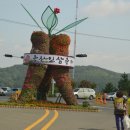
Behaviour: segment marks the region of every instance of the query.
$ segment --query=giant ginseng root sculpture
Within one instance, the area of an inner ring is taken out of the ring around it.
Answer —
[[[52,32],[57,25],[58,23],[58,19],[56,14],[60,12],[59,8],[55,8],[53,12],[50,6],[48,6],[43,13],[41,17],[42,22],[45,27],[47,28],[48,32],[48,36],[44,33],[43,42],[40,42],[44,44],[44,49],[37,53],[32,51],[31,52],[30,54],[25,54],[24,56],[24,60],[28,59],[26,63],[27,64],[29,64],[29,66],[23,87],[21,96],[20,97],[21,99],[25,99],[25,95],[29,96],[26,90],[32,94],[30,94],[33,98],[34,94],[30,88],[32,88],[36,89],[37,95],[37,99],[40,100],[47,100],[46,96],[51,86],[51,81],[52,77],[56,82],[56,85],[58,88],[62,96],[68,105],[76,105],[77,101],[74,95],[72,90],[71,79],[69,72],[69,68],[73,68],[74,64],[73,62],[74,58],[69,56],[68,57],[69,53],[70,38],[67,34],[62,34],[56,35],[61,32],[69,29],[77,25],[83,21],[87,19],[87,18],[82,19],[70,24],[53,35]],[[38,44],[40,40],[34,38],[34,42],[31,37],[32,44],[36,43],[35,44],[34,49],[39,48],[38,50],[40,49],[40,45],[42,46],[42,44]],[[42,29],[36,21],[23,5],[21,4],[22,6],[25,10],[38,26],[41,30],[43,30]],[[48,52],[49,49],[49,54]]]
[[[39,86],[42,81],[45,74],[46,73],[47,65],[43,64],[43,65],[32,64],[30,63],[28,67],[27,72],[24,83],[22,90],[22,92],[20,96],[20,100],[25,101],[29,101],[34,100],[35,96],[36,98],[36,93],[35,93],[37,90]],[[41,31],[37,31],[39,32],[33,32],[31,36],[32,48],[30,52],[30,53],[35,54],[48,54],[49,52],[49,38],[47,34]],[[24,64],[29,61],[29,56],[28,54],[25,58],[24,56]]]
[[[69,71],[69,67],[65,66],[64,67],[62,66],[52,66],[52,73],[53,77],[56,82],[56,86],[58,87],[59,91],[61,94],[63,98],[66,102],[67,104],[72,105],[76,105],[77,103],[77,101],[73,93],[72,85],[71,83],[71,79]],[[52,36],[50,43],[50,54],[62,55],[63,56],[68,56],[69,54],[70,37],[68,35],[64,34],[62,34],[58,35]],[[67,61],[68,59],[66,58],[66,65],[68,61]]]

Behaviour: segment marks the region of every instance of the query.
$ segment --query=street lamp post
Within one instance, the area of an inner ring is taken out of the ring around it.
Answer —
[[[23,56],[19,57],[20,56],[14,56],[10,54],[6,54],[3,56],[7,57],[12,58],[12,57],[19,58],[23,59],[24,57]]]
[[[87,54],[77,54],[76,57],[81,57],[79,58],[83,57],[87,57]]]

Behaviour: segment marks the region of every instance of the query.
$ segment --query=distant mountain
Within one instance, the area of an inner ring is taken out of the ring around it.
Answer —
[[[86,80],[96,83],[98,88],[100,89],[105,87],[106,83],[110,82],[113,83],[113,84],[116,88],[118,84],[119,79],[120,81],[121,75],[123,73],[119,73],[115,72],[105,69],[95,66],[76,66],[75,69],[75,75],[74,73],[75,80],[77,83],[78,85],[81,80]],[[130,74],[128,74],[128,75],[130,79]]]
[[[24,81],[25,76],[26,74],[27,66],[23,65],[16,65],[14,66],[13,66],[5,68],[0,68],[0,86],[5,86],[14,87],[18,87],[22,86],[22,85]]]
[[[105,69],[95,66],[76,66],[75,68],[74,75],[74,79],[77,84],[77,86],[79,85],[80,81],[85,80],[87,80],[96,83],[98,88],[100,89],[105,87],[106,83],[110,82],[113,83],[114,86],[117,86],[118,82],[119,81],[121,77],[121,73],[118,73]],[[4,68],[0,68],[0,86],[7,86],[14,87],[18,87],[22,86],[24,81],[27,69],[27,66],[25,65],[15,65],[10,67]],[[72,74],[72,70],[70,70],[71,75]],[[130,74],[127,75],[130,77]]]

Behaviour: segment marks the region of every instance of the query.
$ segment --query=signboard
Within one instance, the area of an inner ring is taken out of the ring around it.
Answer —
[[[63,66],[74,67],[74,57],[68,56],[53,55],[43,54],[37,54],[25,53],[24,56],[23,60],[23,64],[43,64],[52,65]]]

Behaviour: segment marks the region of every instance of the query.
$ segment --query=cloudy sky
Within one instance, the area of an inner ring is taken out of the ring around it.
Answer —
[[[130,0],[78,0],[77,15],[77,19],[81,19],[87,17],[88,19],[76,27],[77,32],[76,39],[76,54],[87,54],[88,58],[75,58],[75,65],[84,65],[86,66],[91,65],[96,66],[120,73],[130,73]],[[20,4],[19,1],[24,5],[33,16],[43,29],[46,33],[47,31],[42,24],[41,19],[42,12],[45,10],[48,5],[50,5],[52,9],[58,7],[56,8],[60,8],[60,14],[58,14],[58,25],[55,30],[58,30],[75,21],[76,13],[76,0],[16,0],[0,0],[0,57],[1,55],[0,66],[2,68],[23,63],[22,59],[18,58],[5,58],[3,55],[7,53],[16,56],[21,56],[25,53],[29,52],[31,48],[30,36],[33,31],[37,31],[41,30],[37,27],[31,25],[37,25],[33,21],[25,11]],[[74,42],[75,34],[74,36],[75,27],[67,31],[61,33],[67,33],[71,38],[70,54],[68,55],[74,56]],[[23,25],[27,23],[29,25]]]

